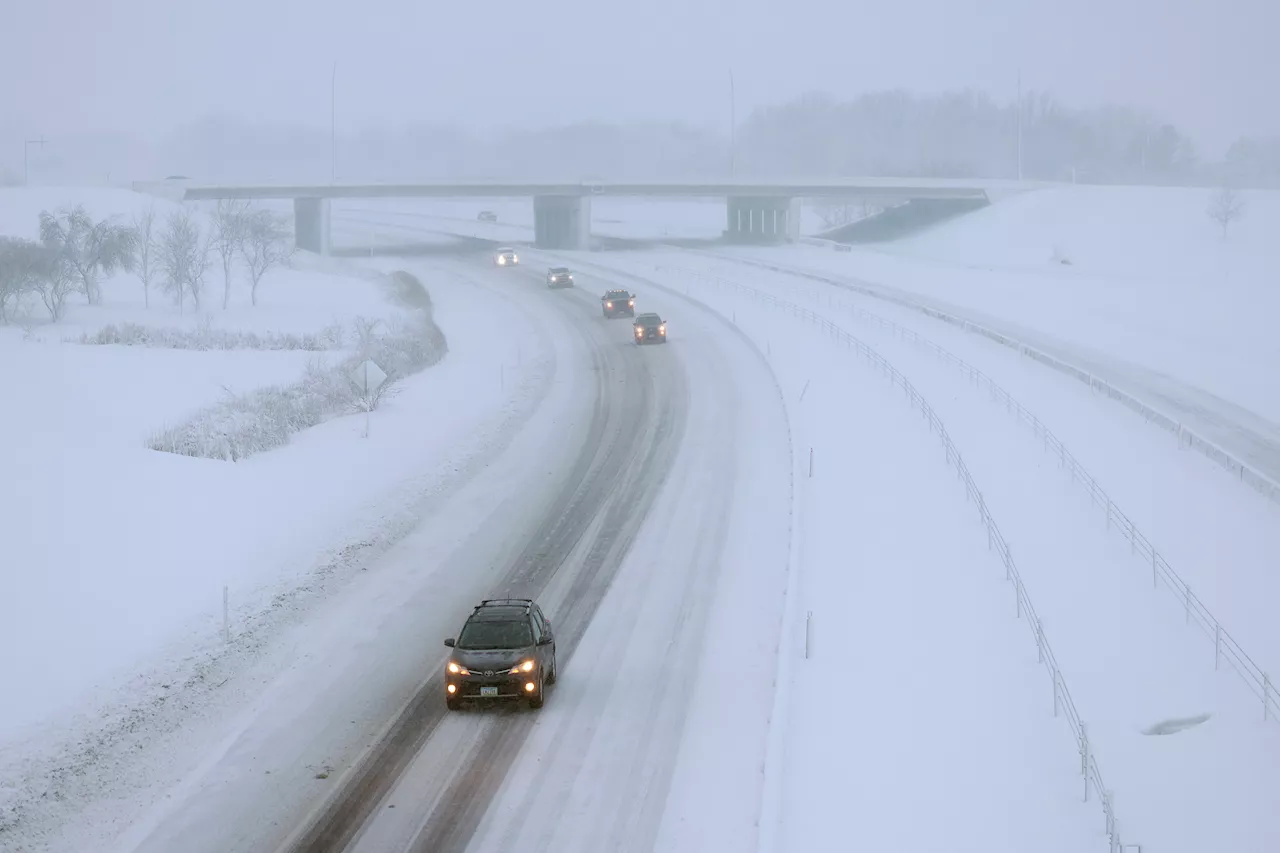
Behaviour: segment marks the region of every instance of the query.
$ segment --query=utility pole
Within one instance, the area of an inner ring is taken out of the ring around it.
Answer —
[[[730,173],[732,177],[736,176],[736,95],[734,77],[732,69],[729,71],[731,99],[730,97],[731,127]]]
[[[331,184],[336,183],[336,79],[337,61],[335,60],[332,67],[331,84]]]
[[[48,142],[42,135],[37,139],[24,141],[24,186],[29,185],[29,146],[38,144],[42,151]]]
[[[1017,178],[1019,181],[1023,180],[1023,105],[1021,72],[1019,68],[1017,76],[1017,101],[1016,105],[1017,115]]]

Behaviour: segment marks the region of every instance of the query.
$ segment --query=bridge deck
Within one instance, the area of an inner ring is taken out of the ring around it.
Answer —
[[[629,182],[478,180],[430,180],[410,182],[339,182],[324,184],[242,182],[206,183],[183,180],[134,183],[134,190],[177,200],[327,198],[331,199],[513,197],[555,196],[608,196],[686,198],[756,197],[761,198],[822,198],[873,197],[889,199],[986,199],[990,193],[1037,189],[1058,184],[1013,181],[915,178],[853,178],[836,179],[753,181],[633,181]]]

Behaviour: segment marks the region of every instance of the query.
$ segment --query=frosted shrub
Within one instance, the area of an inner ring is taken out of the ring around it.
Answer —
[[[126,322],[118,324],[108,324],[92,334],[82,334],[76,342],[87,345],[120,345],[205,351],[250,350],[285,350],[319,352],[341,349],[344,344],[344,330],[340,324],[331,324],[318,332],[297,334],[216,329],[207,324],[193,329],[149,327],[134,323]]]
[[[289,385],[260,388],[245,394],[234,394],[178,425],[153,434],[146,446],[154,450],[202,458],[236,461],[286,444],[291,435],[338,415],[377,408],[377,403],[394,392],[399,381],[439,361],[447,352],[447,340],[434,322],[425,289],[413,279],[420,292],[409,304],[417,306],[406,318],[386,323],[361,317],[353,321],[353,339],[359,342],[356,352],[333,366],[312,360],[300,381]],[[386,380],[374,395],[360,396],[348,377],[366,358],[376,361],[388,375]],[[397,279],[396,290],[403,290],[407,283]]]

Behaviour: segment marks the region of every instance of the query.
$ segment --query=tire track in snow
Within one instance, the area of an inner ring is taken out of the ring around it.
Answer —
[[[681,668],[700,660],[708,612],[719,577],[735,489],[737,388],[716,383],[714,359],[704,358],[705,387],[721,393],[699,405],[713,417],[692,436],[668,486],[648,522],[656,537],[638,546],[600,614],[604,636],[575,667],[566,690],[579,689],[568,714],[544,717],[531,727],[530,736],[540,760],[524,762],[519,777],[512,776],[481,828],[468,851],[521,850],[542,851],[653,850],[660,829],[691,697]],[[632,699],[637,674],[655,689]],[[653,637],[668,639],[661,645],[634,634],[640,622]],[[685,553],[668,553],[688,542],[694,546]],[[539,736],[538,728],[555,726]]]
[[[613,476],[595,480],[608,494],[601,496],[598,528],[566,593],[564,609],[557,613],[557,653],[567,672],[572,670],[573,654],[613,580],[672,463],[684,432],[685,393],[683,380],[673,370],[665,393],[653,387],[654,377],[648,373],[648,357],[627,344],[619,344],[619,351],[630,353],[624,359],[637,368],[621,392],[646,416],[623,418],[636,429],[630,458],[617,460],[626,467]],[[466,850],[536,721],[536,715],[507,715],[498,731],[482,735],[464,761],[461,772],[436,803],[409,849],[418,853],[448,853]],[[539,593],[549,578],[543,578]]]
[[[684,398],[681,387],[655,393],[649,361],[631,347],[606,340],[594,324],[573,315],[568,324],[586,337],[593,356],[597,401],[587,439],[567,483],[500,582],[497,593],[538,595],[604,512],[604,520],[577,580],[584,594],[581,606],[557,621],[558,633],[571,648],[581,636],[666,472],[684,430]],[[431,676],[349,775],[339,791],[297,841],[285,847],[295,853],[316,853],[346,849],[426,744],[445,715],[442,672]],[[494,715],[477,738],[477,742],[462,775],[450,783],[425,825],[425,842],[432,851],[465,847],[491,793],[500,784],[532,719],[527,715]],[[610,494],[620,494],[628,500],[610,500]]]

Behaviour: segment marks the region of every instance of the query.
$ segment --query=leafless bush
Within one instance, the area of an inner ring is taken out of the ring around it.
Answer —
[[[51,261],[47,250],[40,244],[29,240],[0,236],[0,323],[9,324],[22,309],[22,304],[28,295],[39,293],[43,278],[47,275]]]
[[[217,202],[214,212],[213,220],[212,245],[221,260],[224,278],[223,310],[229,308],[234,261],[237,254],[241,252],[245,242],[247,227],[248,202],[234,199],[222,199]]]
[[[52,213],[44,210],[40,215],[40,239],[43,244],[73,270],[80,290],[91,305],[101,303],[100,274],[110,275],[117,269],[130,270],[134,267],[137,235],[133,228],[119,224],[111,218],[95,222],[81,205]]]
[[[1229,226],[1243,215],[1244,209],[1244,204],[1234,189],[1228,186],[1224,186],[1216,191],[1212,195],[1207,212],[1211,219],[1218,223],[1222,230],[1222,237],[1227,237]]]
[[[163,276],[163,289],[170,294],[181,311],[185,308],[186,297],[190,296],[195,308],[199,311],[205,277],[209,264],[209,240],[203,233],[191,210],[185,208],[170,215],[158,246],[158,268]]]
[[[204,351],[256,350],[271,351],[300,351],[321,352],[342,349],[345,337],[343,326],[334,323],[317,332],[300,334],[217,329],[208,324],[196,329],[158,328],[127,322],[119,324],[108,324],[92,334],[84,333],[77,339],[78,343],[88,345],[120,345]]]
[[[356,411],[370,411],[397,392],[400,380],[438,361],[444,355],[443,337],[427,312],[414,311],[415,319],[387,323],[384,335],[375,333],[382,323],[358,317],[353,324],[358,346],[354,354],[331,367],[312,361],[303,379],[293,385],[264,388],[241,395],[234,395],[177,426],[162,430],[147,441],[150,449],[192,456],[233,461],[286,444],[292,434],[320,423],[329,418]],[[350,375],[366,358],[373,359],[388,375],[384,383],[374,392],[362,395],[351,382]]]
[[[242,257],[249,272],[252,304],[256,306],[259,284],[268,270],[286,260],[293,253],[288,237],[288,227],[284,218],[269,210],[263,209],[248,213],[244,221],[243,239],[240,245]]]
[[[144,291],[144,306],[149,308],[149,298],[152,281],[156,273],[154,260],[156,252],[155,217],[155,205],[151,202],[146,209],[134,217],[133,223],[136,251],[136,269]]]

